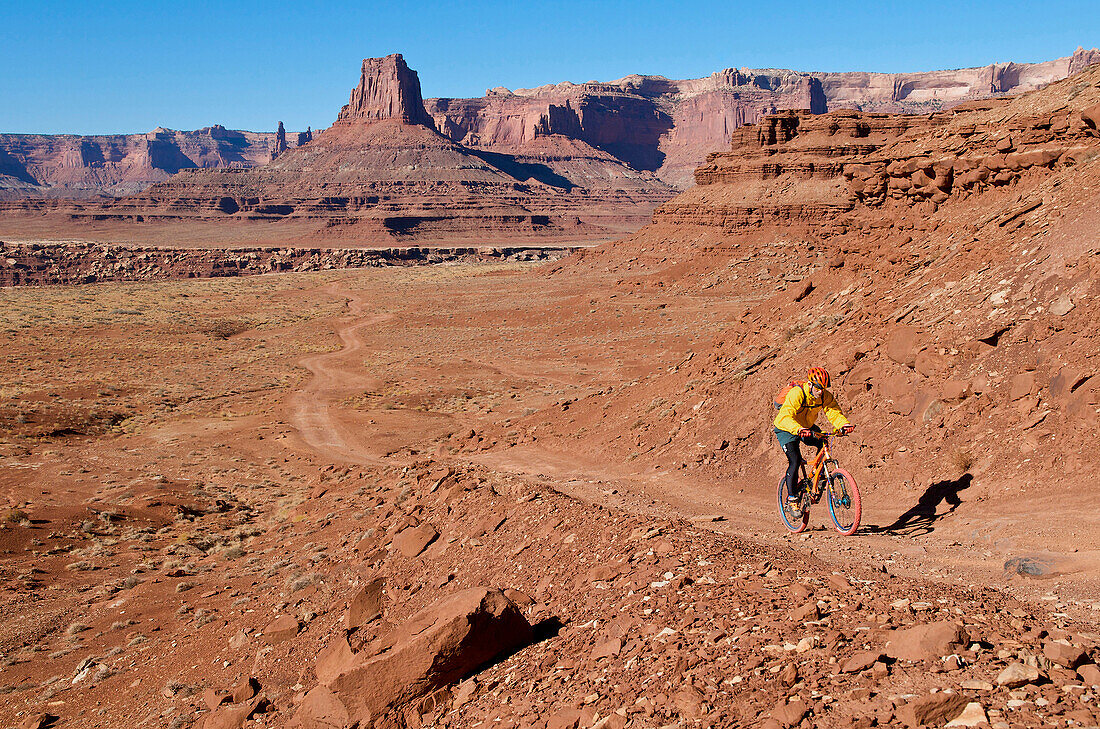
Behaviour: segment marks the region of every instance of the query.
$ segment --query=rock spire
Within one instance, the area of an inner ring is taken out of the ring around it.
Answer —
[[[389,119],[397,119],[410,124],[418,124],[434,128],[433,120],[425,111],[419,79],[415,71],[408,68],[401,54],[392,54],[383,58],[370,58],[363,61],[360,81],[357,87],[352,90],[349,104],[345,105],[338,116],[337,122],[371,122]]]
[[[289,148],[287,143],[286,134],[283,122],[279,120],[275,140],[271,152],[271,160],[275,159]]]

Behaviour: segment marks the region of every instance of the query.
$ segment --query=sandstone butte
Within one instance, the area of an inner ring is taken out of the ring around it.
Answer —
[[[512,91],[497,87],[478,99],[421,99],[418,79],[398,55],[364,61],[360,82],[334,125],[314,140],[311,130],[297,135],[297,146],[281,134],[228,131],[217,126],[190,133],[159,129],[145,135],[98,136],[0,135],[0,199],[24,201],[2,206],[2,233],[9,236],[50,237],[71,217],[96,224],[85,229],[89,236],[155,243],[181,236],[165,234],[164,226],[190,226],[191,237],[216,243],[304,241],[315,237],[379,245],[441,241],[525,239],[564,242],[608,240],[642,226],[653,208],[693,182],[693,171],[708,152],[728,146],[736,129],[781,109],[804,109],[816,113],[845,108],[876,112],[928,113],[971,100],[1032,90],[1077,72],[1100,58],[1099,51],[1079,49],[1072,56],[1037,64],[1004,63],[979,68],[907,74],[857,73],[807,73],[770,69],[727,69],[702,79],[680,80],[634,75],[611,82],[566,83]],[[55,197],[93,198],[81,202],[57,203]],[[117,202],[102,198],[102,193],[131,197]],[[241,226],[258,220],[276,226]]]

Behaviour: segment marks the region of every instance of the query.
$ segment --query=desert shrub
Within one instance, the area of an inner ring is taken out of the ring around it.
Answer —
[[[4,522],[12,524],[21,523],[25,521],[29,521],[28,515],[20,509],[12,508],[3,517]]]
[[[953,466],[959,474],[963,474],[968,473],[974,464],[972,455],[969,452],[961,450],[957,450],[952,453],[951,459]]]
[[[201,329],[203,332],[216,339],[227,339],[237,334],[239,334],[252,328],[252,324],[246,320],[234,319],[215,319],[205,324]]]

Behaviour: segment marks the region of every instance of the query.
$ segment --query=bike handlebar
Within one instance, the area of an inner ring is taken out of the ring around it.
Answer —
[[[817,432],[811,431],[812,437],[821,437],[825,438],[834,437],[844,437],[852,434],[850,433],[844,432],[838,429],[830,432],[817,431]]]

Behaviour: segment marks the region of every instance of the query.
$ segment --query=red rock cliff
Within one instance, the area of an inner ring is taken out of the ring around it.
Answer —
[[[651,171],[673,186],[686,189],[692,183],[692,173],[708,153],[729,146],[734,130],[779,110],[806,110],[815,114],[845,108],[866,111],[910,114],[936,112],[970,100],[1035,90],[1100,60],[1100,52],[1079,50],[1072,56],[1034,64],[1002,63],[976,68],[916,73],[807,73],[774,69],[726,69],[701,79],[673,80],[658,76],[631,75],[612,82],[564,83],[520,90],[493,89],[480,99],[429,99],[424,104],[439,130],[449,138],[474,148],[513,153],[543,135],[556,134],[578,139],[613,156],[637,170]]]

